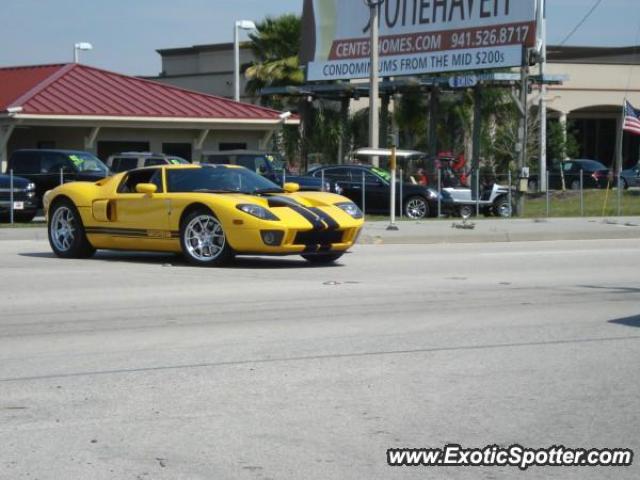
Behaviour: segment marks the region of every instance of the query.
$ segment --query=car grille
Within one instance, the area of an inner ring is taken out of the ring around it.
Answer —
[[[14,189],[14,193],[13,198],[14,201],[25,201],[29,199],[26,192],[23,190],[18,190]],[[10,192],[8,191],[4,191],[0,192],[0,201],[10,201]]]
[[[325,245],[342,242],[343,234],[345,232],[339,231],[306,231],[302,232],[298,232],[295,237],[294,244],[305,245]]]

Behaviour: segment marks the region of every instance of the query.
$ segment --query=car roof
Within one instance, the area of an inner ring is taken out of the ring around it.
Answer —
[[[390,157],[392,153],[392,149],[378,148],[361,148],[352,152],[351,155],[356,156],[360,156],[373,157],[377,156]],[[396,150],[396,158],[406,158],[414,156],[424,156],[428,155],[424,152],[413,150]]]
[[[247,155],[277,155],[277,153],[270,151],[249,150],[245,150],[237,149],[239,150],[217,151],[204,151],[202,155],[242,155],[240,154]]]
[[[80,153],[87,154],[96,155],[91,152],[81,150],[63,149],[35,149],[19,149],[14,151],[13,153],[24,152],[29,152],[27,153],[36,152],[53,153],[76,154]]]
[[[133,156],[140,157],[144,156],[167,157],[171,157],[182,158],[176,155],[171,155],[163,153],[145,152],[128,151],[124,152],[117,153],[110,155],[110,157],[127,156]]]
[[[329,165],[322,165],[314,168],[309,171],[312,171],[330,168],[353,168],[370,169],[377,168],[373,166],[368,164],[331,164]]]

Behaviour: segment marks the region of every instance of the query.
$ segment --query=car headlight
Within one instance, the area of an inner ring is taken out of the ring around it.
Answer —
[[[34,191],[36,190],[36,186],[35,183],[28,183],[27,187],[26,188],[27,191]]]
[[[363,218],[363,214],[361,210],[354,203],[350,202],[342,202],[335,205],[354,218],[359,219]]]
[[[438,198],[438,194],[436,191],[432,190],[427,190],[428,198],[432,200],[437,200]]]
[[[261,206],[253,204],[241,204],[236,207],[245,213],[264,220],[276,221],[280,219],[265,208]]]

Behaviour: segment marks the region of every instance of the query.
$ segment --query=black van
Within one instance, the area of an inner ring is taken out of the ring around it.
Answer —
[[[9,158],[7,172],[13,168],[14,175],[26,178],[35,184],[39,205],[42,205],[42,198],[45,192],[58,186],[61,182],[80,181],[89,181],[93,182],[110,175],[109,170],[100,159],[90,153],[82,151],[68,150],[24,149],[14,151]]]

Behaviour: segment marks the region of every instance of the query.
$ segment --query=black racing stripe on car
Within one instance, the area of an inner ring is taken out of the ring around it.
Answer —
[[[312,211],[310,208],[306,207],[294,200],[290,198],[278,196],[272,196],[267,198],[269,207],[286,207],[290,208],[302,216],[313,226],[314,230],[324,230],[328,227],[322,220],[320,216]]]
[[[88,234],[94,234],[117,235],[124,235],[138,237],[147,237],[148,235],[147,230],[141,229],[128,229],[124,228],[102,227],[86,227],[84,231]]]
[[[309,207],[307,208],[320,217],[324,222],[329,230],[334,230],[338,229],[340,225],[327,213],[319,208],[315,207]]]

